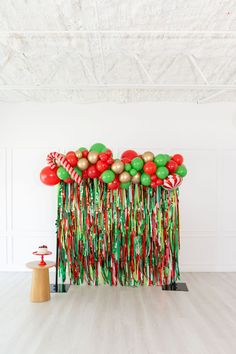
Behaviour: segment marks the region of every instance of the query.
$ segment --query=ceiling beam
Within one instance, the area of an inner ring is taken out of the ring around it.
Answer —
[[[73,90],[96,89],[161,89],[165,90],[172,89],[182,90],[186,89],[199,90],[205,90],[209,91],[214,90],[236,90],[236,84],[228,85],[205,85],[174,84],[81,84],[77,85],[72,85],[68,86],[64,85],[63,86],[43,85],[34,85],[30,86],[16,85],[1,85],[0,90],[65,90],[63,91],[69,90]]]
[[[146,76],[146,77],[151,84],[154,84],[153,80],[151,76],[143,63],[139,57],[138,54],[134,54],[134,58],[142,70]]]
[[[187,56],[193,66],[199,74],[204,82],[205,82],[206,85],[209,85],[208,79],[207,78],[199,66],[195,58],[192,54],[188,55]]]
[[[4,37],[7,36],[16,36],[20,35],[29,36],[40,36],[63,35],[84,35],[82,34],[89,35],[119,35],[164,35],[183,36],[187,35],[192,36],[196,35],[205,36],[223,36],[221,37],[230,36],[236,36],[236,31],[182,31],[174,30],[170,31],[166,30],[111,30],[102,30],[75,30],[70,31],[66,30],[56,31],[42,31],[38,30],[28,31],[29,30],[21,31],[0,31],[0,36]]]

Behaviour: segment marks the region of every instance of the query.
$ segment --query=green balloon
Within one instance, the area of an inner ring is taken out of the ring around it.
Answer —
[[[169,175],[169,170],[165,167],[161,166],[163,167],[158,167],[157,172],[156,170],[156,175],[159,177],[157,178],[164,179]]]
[[[80,146],[79,151],[83,152],[81,151],[87,150],[85,147],[81,147]]]
[[[104,152],[107,150],[106,146],[104,144],[100,143],[97,143],[91,146],[90,151],[95,151],[99,153]]]
[[[167,154],[165,154],[165,156],[167,160],[168,163],[171,159],[171,156]]]
[[[69,173],[62,167],[60,166],[57,171],[57,176],[62,180],[64,180],[70,177]]]
[[[149,175],[145,173],[144,172],[141,176],[141,184],[145,186],[149,186],[151,183],[151,179],[150,175]]]
[[[82,175],[82,171],[77,167],[75,167],[74,169],[81,177]]]
[[[131,176],[135,176],[137,174],[137,170],[133,168],[129,171],[129,172]]]
[[[121,185],[119,186],[123,189],[128,189],[131,183],[130,180],[129,182],[119,184]]]
[[[132,167],[131,168],[131,164],[127,163],[126,165],[125,163],[125,171],[129,172],[130,171]]]
[[[157,167],[160,167],[165,166],[168,160],[167,156],[163,154],[158,154],[154,159],[155,164],[156,162]]]
[[[143,168],[144,164],[143,160],[141,160],[143,159],[139,157],[135,157],[131,162],[132,168],[133,168],[137,171],[141,170]]]
[[[102,180],[106,183],[108,183],[112,182],[115,178],[115,174],[114,172],[110,170],[107,170],[103,172],[101,176]]]
[[[177,171],[176,169],[175,173],[182,177],[185,177],[187,174],[187,170],[185,166],[186,165],[180,165],[179,167],[178,165]]]

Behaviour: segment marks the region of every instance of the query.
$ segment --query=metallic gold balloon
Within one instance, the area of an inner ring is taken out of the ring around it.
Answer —
[[[123,172],[124,170],[124,163],[120,160],[116,160],[111,166],[111,168],[114,173],[119,174]]]
[[[121,173],[119,177],[120,182],[123,183],[129,182],[131,178],[130,174],[127,172],[125,171]]]
[[[141,177],[141,176],[140,172],[137,172],[137,174],[133,176],[131,180],[133,184],[134,183],[136,184],[139,183],[140,183]]]
[[[142,157],[145,162],[152,161],[154,160],[154,154],[152,152],[148,151],[146,152],[144,152],[142,156]]]
[[[87,159],[85,158],[81,158],[80,160],[79,158],[77,165],[80,170],[82,170],[82,171],[87,169],[89,165],[89,163]]]
[[[98,160],[99,155],[98,152],[94,151],[92,151],[88,153],[88,160],[91,164],[95,164]]]
[[[78,159],[82,158],[82,151],[78,150],[76,151],[75,152],[75,153],[78,158]]]

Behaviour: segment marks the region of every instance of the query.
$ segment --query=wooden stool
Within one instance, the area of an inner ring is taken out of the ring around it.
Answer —
[[[57,264],[56,263],[51,261],[47,261],[47,264],[44,266],[39,266],[38,261],[33,261],[26,264],[27,268],[33,269],[32,278],[32,282],[30,298],[31,302],[42,302],[50,300],[50,292],[49,273],[49,268],[53,267]]]

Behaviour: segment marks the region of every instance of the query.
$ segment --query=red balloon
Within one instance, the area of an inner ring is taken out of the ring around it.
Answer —
[[[82,156],[83,158],[87,158],[89,151],[87,150],[83,150],[82,152]]]
[[[170,173],[174,173],[178,167],[178,165],[176,161],[172,160],[168,161],[170,162],[167,162],[166,166]]]
[[[109,156],[105,153],[103,152],[99,154],[99,159],[104,162],[106,162],[109,158]]]
[[[70,165],[73,167],[77,166],[78,160],[78,158],[75,153],[76,152],[70,151],[66,154],[66,158]]]
[[[64,180],[64,182],[70,184],[68,183],[72,183],[75,181],[69,177],[68,178]]]
[[[99,173],[95,165],[90,166],[87,170],[88,176],[90,178],[95,178],[99,177]]]
[[[156,164],[154,162],[150,161],[149,161],[144,164],[144,168],[143,168],[145,173],[151,175],[152,175],[156,172],[157,168]]]
[[[114,160],[112,157],[109,157],[107,161],[107,162],[109,165],[113,164]]]
[[[125,164],[127,164],[131,162],[131,160],[127,158],[122,158],[121,161]]]
[[[125,163],[130,163],[132,159],[138,156],[138,154],[133,150],[127,150],[123,152],[121,156],[121,159],[126,159],[127,162],[123,161]]]
[[[57,175],[57,170],[58,168],[51,169],[51,168],[52,167],[48,166],[44,168],[43,168],[40,174],[40,178],[42,182],[43,183],[47,185],[52,186],[57,184],[61,181],[60,180]]]
[[[82,176],[85,180],[86,179],[88,178],[88,169],[84,170],[82,172]]]
[[[157,176],[158,175],[155,174],[151,175],[151,179],[152,181],[156,181],[157,180]]]
[[[112,151],[109,149],[107,149],[105,153],[106,154],[110,157],[112,156]]]
[[[153,189],[154,188],[157,186],[155,181],[152,181],[150,185]]]
[[[116,177],[112,182],[108,183],[108,188],[114,190],[118,188],[119,188],[120,184],[119,178]]]
[[[155,180],[156,186],[161,186],[163,184],[163,180],[158,178],[157,178],[156,182]]]
[[[173,159],[178,165],[182,165],[184,160],[183,156],[180,154],[176,154],[172,157],[172,161]]]
[[[98,162],[97,160],[96,166],[97,170],[102,173],[103,172],[107,170],[108,168],[109,170],[109,166],[108,163],[100,160]]]

